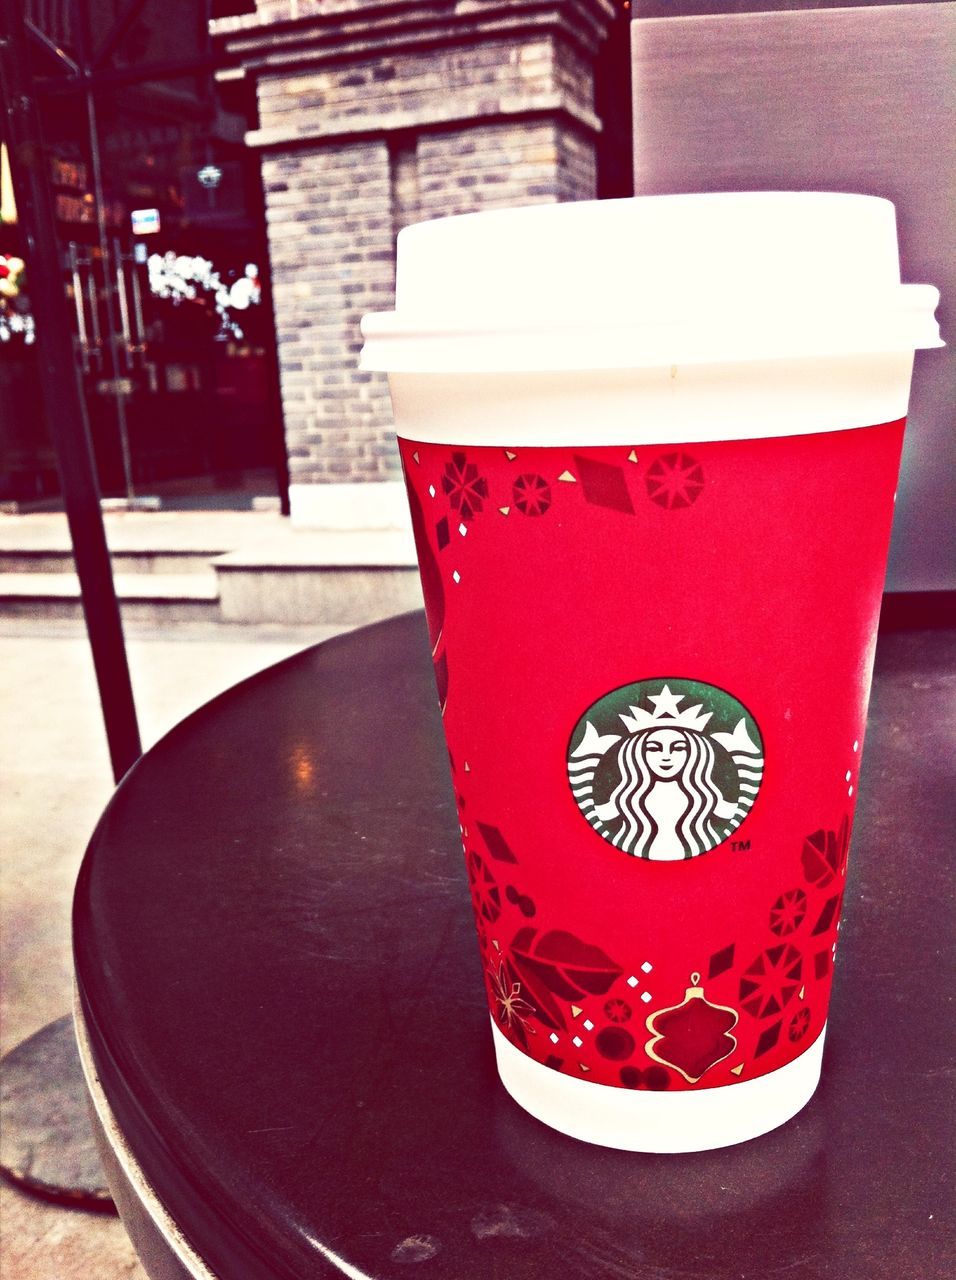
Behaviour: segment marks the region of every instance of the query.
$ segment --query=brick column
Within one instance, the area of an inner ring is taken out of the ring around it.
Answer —
[[[389,523],[404,511],[397,483],[364,494],[340,485],[399,479],[385,378],[357,369],[360,316],[393,303],[395,236],[401,227],[416,220],[492,207],[592,198],[596,195],[595,140],[601,126],[593,107],[594,60],[614,11],[609,0],[380,0],[375,6],[355,0],[260,0],[256,14],[215,21],[212,32],[256,79],[261,126],[246,141],[261,151],[290,472],[293,519],[301,523],[357,525]]]

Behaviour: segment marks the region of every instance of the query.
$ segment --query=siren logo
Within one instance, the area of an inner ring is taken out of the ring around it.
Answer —
[[[728,839],[749,813],[761,785],[764,765],[763,743],[757,724],[744,706],[727,692],[703,682],[672,678],[639,681],[612,691],[593,704],[579,720],[570,738],[567,765],[572,794],[583,816],[602,837],[625,854],[654,861],[676,861],[700,856]]]

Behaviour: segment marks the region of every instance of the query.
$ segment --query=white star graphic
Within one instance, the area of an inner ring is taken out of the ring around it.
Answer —
[[[676,717],[681,714],[677,704],[684,699],[684,695],[675,695],[670,691],[669,686],[665,684],[660,694],[650,696],[648,700],[655,704],[655,718],[666,716]]]

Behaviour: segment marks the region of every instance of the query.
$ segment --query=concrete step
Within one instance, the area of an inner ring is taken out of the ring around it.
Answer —
[[[309,623],[359,625],[423,606],[413,540],[403,531],[308,531],[289,528],[261,541],[217,558],[213,563],[218,581],[222,620],[243,623],[279,622],[288,624]]]
[[[218,620],[220,616],[217,581],[214,574],[207,570],[207,574],[117,574],[113,578],[123,618],[139,622],[157,622],[187,620]],[[73,618],[83,616],[78,577],[73,573],[60,572],[52,573],[0,573],[0,615],[39,618]]]
[[[304,530],[271,513],[234,513],[215,516],[132,512],[108,515],[105,520],[117,590],[124,618],[148,623],[200,619],[231,623],[360,625],[423,605],[412,534],[397,528]],[[0,615],[40,618],[81,617],[80,597],[65,516],[50,517],[0,517]]]
[[[104,524],[108,546],[113,557],[165,555],[188,558],[193,555],[209,557],[237,549],[248,542],[255,542],[282,530],[289,522],[275,512],[143,512],[133,511],[104,513]],[[0,557],[18,556],[31,557],[44,553],[69,559],[73,551],[66,514],[56,513],[10,516],[0,514]]]
[[[205,549],[134,549],[111,552],[111,559],[114,575],[156,574],[184,575],[189,574],[210,574],[210,562],[227,549],[219,546]],[[71,550],[39,548],[5,549],[0,545],[0,575],[21,574],[45,574],[76,573]]]

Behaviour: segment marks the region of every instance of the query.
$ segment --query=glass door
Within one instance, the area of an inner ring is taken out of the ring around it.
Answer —
[[[62,255],[64,294],[74,327],[78,369],[83,385],[101,490],[105,497],[163,508],[246,507],[287,502],[287,479],[258,157],[244,146],[244,133],[255,124],[255,96],[241,80],[218,80],[208,38],[209,5],[189,0],[74,0],[59,6],[39,5],[33,19],[35,64]],[[51,479],[43,456],[49,446],[40,438],[19,441],[35,474],[11,495],[22,504],[50,505]],[[5,414],[0,421],[5,451],[17,432]],[[21,366],[30,363],[22,333],[17,342]],[[5,235],[14,253],[16,228],[6,224]],[[46,31],[41,23],[59,22],[62,29]]]

